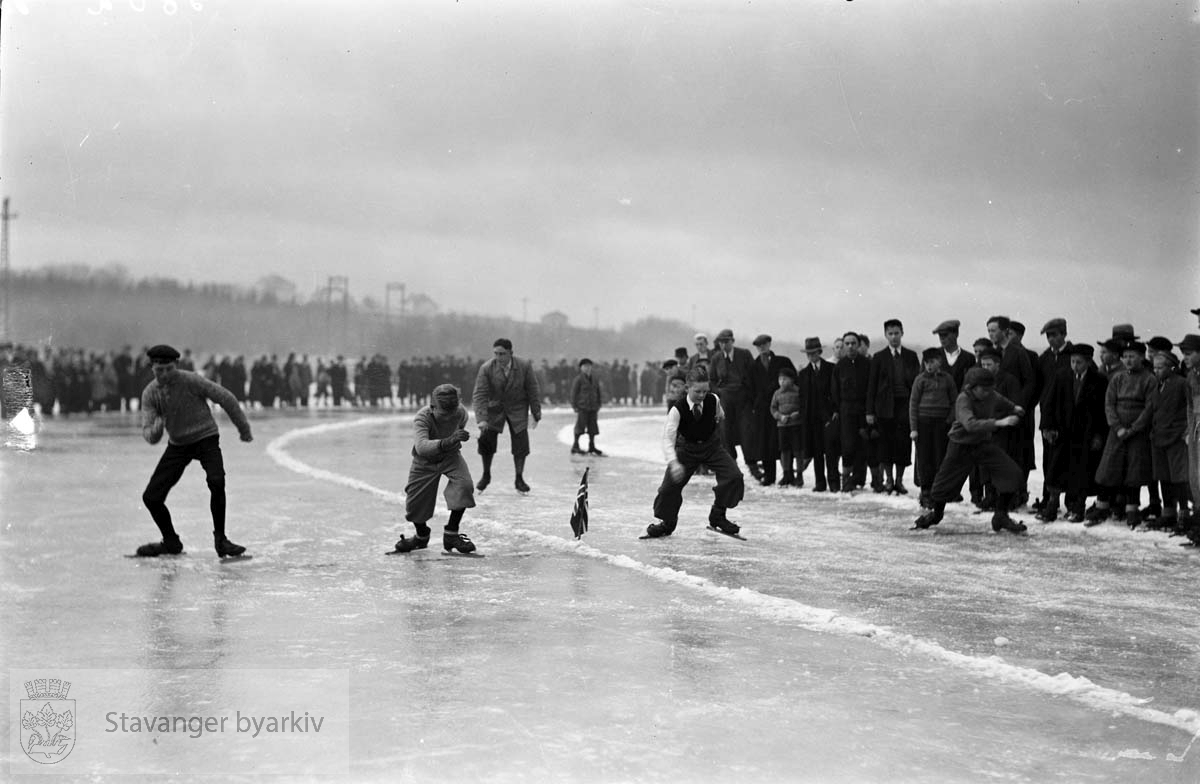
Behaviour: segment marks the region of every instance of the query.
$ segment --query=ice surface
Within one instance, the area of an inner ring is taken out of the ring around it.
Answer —
[[[411,442],[407,415],[324,412],[251,414],[257,440],[241,445],[222,416],[232,539],[248,546],[255,560],[223,565],[210,551],[204,473],[193,464],[169,501],[189,554],[160,562],[120,557],[156,534],[139,498],[161,449],[145,446],[133,416],[44,422],[35,451],[1,453],[4,667],[198,668],[213,678],[175,684],[180,705],[200,700],[232,670],[251,668],[350,669],[351,779],[358,781],[1198,781],[1200,769],[1192,739],[1200,727],[1194,590],[1197,556],[1162,534],[1029,522],[1031,537],[992,534],[985,518],[953,506],[938,530],[910,532],[916,500],[753,487],[732,515],[749,539],[742,543],[704,530],[712,480],[696,477],[687,491],[679,530],[666,540],[639,541],[662,470],[658,447],[660,410],[602,413],[601,459],[568,456],[570,412],[551,412],[532,438],[528,497],[515,493],[504,435],[491,486],[463,522],[486,559],[382,555],[409,526],[403,522],[403,492]],[[567,524],[579,478],[590,464],[591,530],[577,543]],[[478,471],[472,441],[467,461]]]

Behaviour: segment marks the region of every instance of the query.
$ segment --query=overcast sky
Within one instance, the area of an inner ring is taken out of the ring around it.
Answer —
[[[0,187],[12,199],[11,258],[15,269],[52,263],[123,264],[134,274],[250,284],[272,272],[292,279],[307,294],[337,273],[349,276],[351,294],[382,299],[388,281],[428,294],[444,309],[521,316],[562,309],[575,324],[614,326],[648,315],[683,319],[709,331],[731,326],[744,346],[761,330],[792,340],[856,329],[878,336],[883,318],[902,317],[915,343],[944,318],[960,318],[966,337],[984,333],[986,315],[1005,312],[1037,331],[1050,316],[1066,316],[1075,339],[1103,338],[1114,322],[1133,322],[1142,336],[1197,331],[1188,309],[1200,306],[1198,138],[1200,134],[1200,24],[1195,0],[969,2],[790,0],[783,2],[638,2],[197,0],[8,0],[0,37]]]

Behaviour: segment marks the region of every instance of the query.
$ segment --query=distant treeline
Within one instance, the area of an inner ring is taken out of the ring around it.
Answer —
[[[627,358],[633,361],[668,358],[678,345],[694,351],[691,338],[696,329],[679,321],[650,317],[610,330],[571,327],[562,313],[548,313],[537,323],[524,323],[505,317],[456,313],[386,314],[369,301],[344,303],[336,292],[331,303],[317,294],[305,301],[293,296],[284,300],[275,291],[216,284],[194,284],[167,278],[130,279],[124,272],[75,266],[11,272],[10,306],[11,341],[28,345],[72,346],[98,350],[163,343],[190,348],[197,354],[257,355],[296,352],[354,357],[380,353],[393,358],[449,355],[480,358],[490,356],[492,341],[499,336],[512,339],[518,355],[529,358],[590,357],[597,360]],[[800,347],[776,341],[776,352],[804,356]],[[753,335],[739,336],[738,344],[749,348]]]

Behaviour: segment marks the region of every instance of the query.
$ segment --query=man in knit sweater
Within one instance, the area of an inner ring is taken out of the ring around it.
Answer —
[[[949,426],[953,420],[958,390],[952,377],[942,370],[943,349],[938,348],[927,348],[922,355],[924,370],[914,381],[908,405],[908,413],[911,430],[909,436],[916,445],[917,459],[917,474],[919,481],[921,507],[931,507],[930,494],[935,476],[947,451]]]
[[[143,502],[162,534],[162,541],[139,546],[137,556],[148,557],[182,553],[183,547],[165,502],[168,495],[192,460],[198,460],[205,471],[210,494],[210,509],[213,521],[214,547],[220,557],[243,555],[245,547],[230,542],[225,533],[226,498],[223,460],[219,442],[219,429],[209,406],[210,401],[219,404],[231,418],[243,442],[252,442],[251,428],[237,400],[228,390],[196,373],[178,369],[179,352],[167,345],[157,345],[147,350],[155,378],[143,390],[141,401],[143,436],[148,443],[157,445],[165,431],[169,442],[143,494]]]
[[[458,530],[465,509],[475,507],[472,478],[468,467],[461,453],[461,447],[470,437],[466,427],[469,418],[466,410],[461,404],[457,388],[449,384],[441,384],[433,390],[432,401],[414,416],[414,444],[412,450],[413,459],[406,487],[406,518],[416,529],[414,538],[401,537],[394,549],[401,553],[427,548],[431,532],[427,523],[434,515],[438,485],[442,475],[449,480],[443,495],[451,514],[443,532],[443,547],[446,551],[473,552],[476,548],[469,538]]]

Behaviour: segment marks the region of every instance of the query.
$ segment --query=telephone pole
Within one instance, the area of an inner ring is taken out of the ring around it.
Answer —
[[[398,290],[400,293],[400,308],[401,324],[403,325],[406,314],[406,284],[402,283],[387,283],[385,287],[385,327],[390,326],[390,316],[391,312],[390,303],[390,298],[392,290]]]
[[[14,213],[10,213],[9,206],[9,197],[4,197],[2,204],[2,211],[0,211],[0,284],[3,288],[2,306],[3,310],[3,340],[12,340],[10,316],[10,298],[11,286],[9,256],[9,223],[18,216]]]
[[[348,276],[328,276],[326,295],[326,308],[327,322],[326,327],[327,341],[331,342],[331,327],[333,295],[336,290],[342,294],[342,351],[346,350],[345,345],[347,337],[348,321]]]

